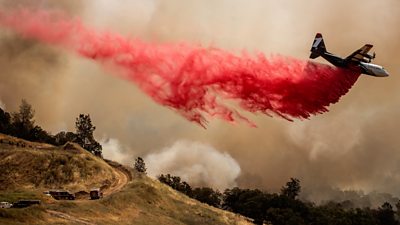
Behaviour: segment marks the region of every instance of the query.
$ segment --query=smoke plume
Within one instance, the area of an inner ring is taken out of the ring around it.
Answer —
[[[244,54],[238,56],[220,49],[203,47],[184,44],[163,44],[145,43],[138,40],[130,40],[113,33],[100,33],[82,25],[80,21],[69,19],[57,12],[20,10],[13,12],[0,12],[0,24],[13,30],[28,38],[34,38],[45,43],[58,45],[75,51],[82,56],[92,59],[104,64],[119,67],[121,76],[136,83],[140,88],[157,102],[175,109],[188,120],[196,122],[204,126],[206,121],[205,115],[218,117],[233,122],[239,119],[250,122],[225,102],[229,100],[236,101],[242,109],[252,112],[258,112],[268,115],[275,114],[287,119],[296,118],[304,119],[316,114],[326,112],[329,105],[338,101],[341,96],[348,92],[357,79],[358,73],[310,62],[302,61],[294,58],[277,56],[268,59],[261,53],[257,57]]]
[[[102,138],[104,139],[100,140],[100,144],[102,145],[103,149],[102,153],[104,158],[119,162],[123,164],[128,165],[132,164],[133,160],[133,156],[129,153],[133,153],[126,148],[128,147],[123,146],[118,139],[112,138]]]
[[[147,155],[144,159],[148,168],[149,175],[155,177],[161,174],[168,174],[179,176],[185,181],[194,186],[208,186],[222,190],[235,186],[236,182],[241,170],[239,164],[226,152],[222,153],[211,146],[204,144],[195,142],[183,141],[177,141],[171,146],[163,149],[159,152]]]

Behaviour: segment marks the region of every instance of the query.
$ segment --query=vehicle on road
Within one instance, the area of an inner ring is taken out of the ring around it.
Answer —
[[[90,199],[93,200],[99,199],[103,197],[103,193],[101,192],[100,188],[94,188],[90,190]]]
[[[11,208],[12,207],[12,203],[8,202],[0,202],[0,208]]]
[[[34,205],[38,205],[42,202],[39,200],[20,200],[12,204],[12,208],[24,208]]]
[[[75,200],[75,196],[74,194],[69,192],[70,191],[62,190],[50,190],[49,193],[54,199],[59,200]]]

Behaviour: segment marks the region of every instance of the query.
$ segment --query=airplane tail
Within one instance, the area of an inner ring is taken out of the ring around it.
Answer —
[[[320,56],[321,54],[326,52],[327,51],[325,45],[322,35],[323,34],[317,33],[314,40],[310,52],[311,50],[310,58],[313,59],[314,59]]]

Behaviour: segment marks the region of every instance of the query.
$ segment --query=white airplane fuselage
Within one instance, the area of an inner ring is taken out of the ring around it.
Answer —
[[[366,74],[378,77],[385,77],[389,76],[389,74],[382,66],[370,63],[360,62],[360,67],[362,68],[362,72]]]

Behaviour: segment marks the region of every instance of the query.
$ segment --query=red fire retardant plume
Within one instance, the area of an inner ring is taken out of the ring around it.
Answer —
[[[268,115],[278,115],[288,120],[308,118],[312,115],[327,112],[330,104],[338,102],[341,96],[347,93],[360,75],[357,73],[290,57],[276,56],[268,58],[262,54],[251,56],[245,54],[237,55],[217,48],[204,48],[200,46],[184,44],[157,44],[128,39],[114,33],[99,32],[84,26],[78,19],[72,19],[55,12],[21,10],[10,12],[0,12],[0,25],[16,32],[27,38],[32,38],[42,42],[59,46],[73,51],[86,58],[92,59],[102,64],[111,65],[117,69],[115,73],[134,83],[159,104],[173,108],[189,120],[204,126],[206,121],[205,116],[212,117],[216,116],[228,121],[244,120],[250,123],[247,119],[239,114],[234,108],[239,108],[254,113],[258,112]],[[232,102],[236,102],[236,106],[232,108]]]

